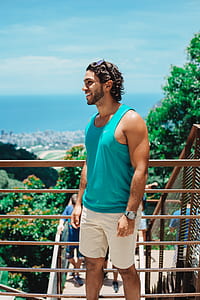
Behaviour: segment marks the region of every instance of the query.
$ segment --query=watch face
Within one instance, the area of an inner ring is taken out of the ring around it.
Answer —
[[[128,219],[134,220],[136,217],[136,213],[132,211],[126,211],[125,214],[126,215]]]

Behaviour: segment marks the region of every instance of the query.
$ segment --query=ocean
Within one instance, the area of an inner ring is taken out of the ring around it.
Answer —
[[[81,95],[24,95],[0,96],[0,129],[9,132],[11,131],[15,133],[29,133],[39,131],[51,130],[58,131],[69,131],[84,130],[85,127],[91,115],[96,112],[96,106],[87,106],[85,97],[82,93]],[[124,94],[122,103],[132,106],[144,119],[148,114],[149,110],[162,99],[162,94],[134,94],[128,95]]]

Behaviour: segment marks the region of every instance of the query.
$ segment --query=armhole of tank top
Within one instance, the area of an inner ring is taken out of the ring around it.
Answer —
[[[125,110],[121,113],[120,117],[117,121],[115,125],[114,133],[113,137],[114,139],[118,144],[123,146],[127,146],[127,144],[123,144],[119,142],[116,138],[115,134],[118,126],[120,122],[126,113],[131,110],[134,111],[136,111],[132,108],[127,106],[126,109],[127,110]]]
[[[116,130],[116,129],[119,124],[119,123],[126,113],[131,110],[134,111],[135,111],[133,108],[129,107],[127,107],[126,110],[125,110],[121,113],[120,118],[116,121],[115,128],[115,132]]]

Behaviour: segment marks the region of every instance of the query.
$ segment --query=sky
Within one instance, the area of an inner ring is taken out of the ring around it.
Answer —
[[[80,94],[85,70],[89,63],[102,59],[115,63],[123,74],[125,81],[125,90],[129,93],[161,93],[172,65],[183,66],[187,60],[186,49],[190,41],[200,29],[200,0],[194,0],[129,0],[125,1],[111,0],[33,0],[0,0],[0,95],[53,94]]]

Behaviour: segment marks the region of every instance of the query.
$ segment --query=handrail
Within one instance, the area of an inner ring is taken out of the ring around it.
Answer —
[[[182,161],[200,161],[199,159],[186,159],[186,157],[190,150],[194,142],[197,135],[197,131],[198,133],[200,129],[200,125],[198,124],[193,124],[192,128],[186,142],[186,144],[181,153],[178,160],[179,162]],[[174,183],[177,176],[180,171],[181,166],[182,167],[186,167],[189,165],[184,165],[176,164],[168,181],[165,187],[165,189],[169,189],[173,184]],[[160,200],[157,204],[155,209],[153,215],[157,215],[161,207],[161,198]],[[191,164],[190,166],[197,167],[199,167],[200,165],[200,164],[195,165],[195,166]],[[167,196],[165,193],[165,198],[162,200],[166,200],[166,196]],[[152,222],[151,225],[152,228],[154,222]]]
[[[72,167],[83,166],[85,162],[85,160],[0,160],[0,167],[10,167],[11,164],[12,166],[13,167],[54,167]]]
[[[77,272],[86,272],[86,269],[82,268],[78,268],[74,269],[70,268],[69,269],[57,268],[25,268],[19,267],[21,268],[13,267],[0,267],[0,271],[4,271],[23,272],[37,272],[56,273],[66,273],[74,271]],[[191,272],[191,269],[192,268],[187,267],[183,268],[177,268],[173,267],[167,268],[147,268],[141,267],[143,268],[136,268],[137,272],[162,272],[174,271],[175,272],[185,272]],[[117,269],[113,268],[112,269],[108,268],[105,268],[104,271],[106,272],[110,272],[117,271]],[[200,267],[195,267],[193,268],[192,269],[193,271],[200,271]],[[140,241],[140,245],[143,245],[142,241],[141,243]]]
[[[139,266],[140,270],[145,269],[145,258],[144,249],[144,245],[139,245]],[[141,271],[139,275],[140,281],[140,290],[141,294],[145,294],[145,272],[143,272]],[[144,242],[144,238],[143,233],[140,229],[138,232],[138,238],[139,242]],[[142,298],[141,296],[141,300],[144,300],[143,296]]]
[[[86,161],[83,160],[65,160],[55,161],[31,160],[33,161],[25,160],[0,160],[0,167],[44,167],[82,167]],[[149,160],[149,167],[172,167],[177,166],[178,168],[187,166],[198,167],[200,166],[200,159],[180,159],[174,160],[169,159],[165,160]],[[78,189],[4,189],[0,189],[0,193],[7,193],[11,192],[16,193],[72,193],[78,192]],[[0,267],[0,271],[31,272],[49,272],[51,274],[70,272],[70,269],[55,268],[52,264],[52,268],[24,268]],[[4,241],[0,240],[0,245],[52,245],[56,247],[69,244],[69,242],[51,241]],[[143,246],[156,246],[160,245],[164,247],[168,245],[199,245],[200,241],[147,241],[143,242],[139,241],[136,245]],[[85,296],[79,295],[74,295],[54,294],[49,291],[48,294],[20,293],[21,297],[31,298],[36,297],[61,298],[85,298]],[[177,298],[175,297],[183,298],[189,296],[200,296],[200,293],[194,293],[150,294],[146,294],[142,293],[141,298]],[[200,189],[172,189],[168,188],[166,189],[146,189],[146,193],[160,193],[164,194],[171,193],[185,193],[198,194],[200,193]],[[191,272],[191,268],[140,268],[136,271],[140,273],[161,272]],[[34,219],[38,218],[51,219],[60,219],[64,216],[54,215],[11,215],[0,215],[0,219],[7,218],[17,218]],[[171,219],[175,216],[163,215],[147,215],[142,217],[145,219]],[[200,219],[200,215],[188,215],[186,216],[176,216],[177,219]],[[103,298],[117,298],[124,297],[123,295],[104,295]],[[0,295],[4,295],[17,296],[17,294],[12,292],[8,293],[0,292]],[[200,268],[193,268],[192,271],[200,272]],[[105,269],[109,272],[113,272],[113,269]],[[85,270],[81,268],[81,272],[85,272]]]
[[[148,299],[161,298],[176,298],[195,297],[200,296],[200,293],[167,293],[163,294],[143,294],[140,296]],[[48,294],[30,293],[28,294],[24,293],[20,293],[20,297],[25,297],[27,298],[36,297],[34,298],[38,297],[61,298],[84,298],[85,300],[85,295],[75,294],[67,294],[69,295],[63,294]],[[123,294],[113,295],[107,294],[109,295],[101,295],[101,298],[124,298],[124,296]],[[0,295],[8,296],[7,295],[19,297],[19,294],[17,293],[10,293],[0,292]]]
[[[16,215],[18,214],[14,215],[8,214],[6,215],[0,215],[0,219],[12,219],[16,218],[27,219],[63,219],[63,215]],[[172,215],[145,215],[140,218],[144,219],[174,219],[174,216]],[[178,215],[177,214],[176,219],[200,219],[200,214],[196,215]],[[70,219],[72,217],[70,216],[64,216],[68,219]]]
[[[16,293],[16,296],[20,297],[22,293],[24,294],[25,292],[20,291],[16,289],[5,285],[0,283],[0,289],[2,289],[8,292],[12,292]],[[39,297],[35,297],[31,299],[41,300],[44,300],[44,298]],[[6,293],[6,295],[7,297],[8,293]]]
[[[77,193],[78,191],[78,189],[21,189],[17,188],[15,189],[0,189],[0,193]],[[200,193],[200,189],[145,189],[145,192],[150,193],[160,193],[164,194],[173,193]]]
[[[64,167],[77,167],[77,166],[81,167],[85,164],[85,160],[0,160],[0,167],[10,167],[12,164],[12,167]],[[189,166],[196,167],[200,165],[200,159],[170,159],[156,160],[150,159],[149,162],[149,167],[184,167]]]
[[[50,271],[48,267],[48,269],[50,273],[49,281],[47,290],[47,294],[51,294],[56,290],[54,284],[57,283],[56,278],[57,280],[56,273],[52,271],[57,268],[57,261],[59,250],[59,246],[57,245],[55,245],[53,251],[51,266]],[[60,241],[60,235],[58,234],[56,234],[55,241],[58,242]],[[42,272],[46,272],[43,270],[42,270]],[[18,272],[22,272],[24,271],[20,271]],[[48,297],[47,300],[49,299]],[[38,269],[37,267],[36,269]],[[44,268],[40,268],[42,269]]]
[[[0,240],[0,244],[5,245],[18,245],[22,246],[29,245],[35,246],[33,245],[53,245],[51,246],[58,245],[62,246],[71,245],[78,245],[78,242],[64,242],[46,241],[14,241]],[[196,245],[200,244],[200,241],[196,241],[192,240],[194,241],[153,241],[137,242],[137,245],[152,246],[156,246],[160,245],[164,246],[171,245]]]

